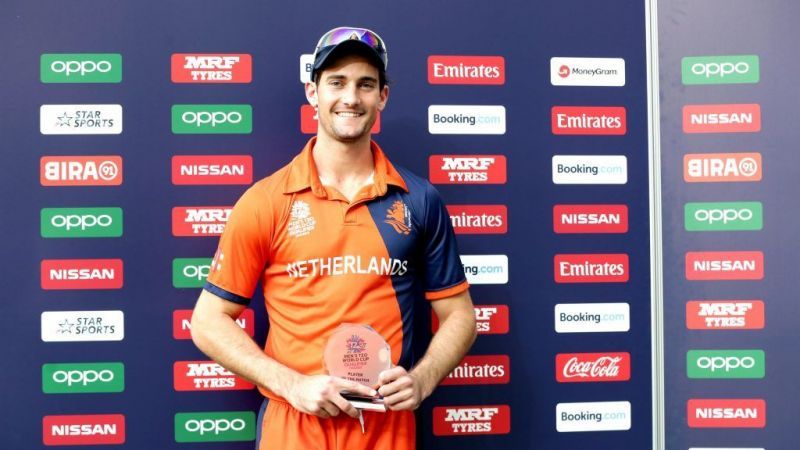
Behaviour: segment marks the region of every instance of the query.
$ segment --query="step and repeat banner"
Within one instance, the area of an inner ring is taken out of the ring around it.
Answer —
[[[393,162],[426,177],[442,194],[456,231],[464,270],[471,284],[479,336],[469,354],[418,412],[418,443],[422,449],[510,448],[519,449],[652,448],[651,283],[646,4],[629,0],[489,3],[480,1],[355,4],[254,2],[81,2],[11,1],[0,18],[0,35],[9,65],[2,87],[3,206],[5,296],[0,305],[4,346],[2,448],[24,449],[69,445],[167,449],[202,448],[252,449],[260,396],[252,385],[209,360],[190,342],[190,316],[232,206],[249,185],[287,164],[316,131],[315,111],[305,104],[303,87],[315,42],[324,31],[342,24],[374,28],[387,41],[392,95],[373,132]],[[740,184],[711,191],[691,190],[679,177],[670,183],[687,195],[686,208],[701,216],[669,239],[685,243],[686,257],[712,266],[731,251],[757,260],[759,274],[770,259],[765,231],[729,233],[736,245],[693,243],[694,229],[761,229],[762,215],[778,208],[767,204],[763,183],[734,196]],[[781,314],[766,297],[789,286],[750,283],[730,285],[739,292],[673,292],[669,305],[680,309],[688,301],[722,301],[696,309],[734,314],[749,304],[747,328],[756,328],[756,312]],[[773,158],[770,183],[779,183],[778,170],[791,170],[766,149],[766,137],[713,142],[676,134],[682,143],[665,152],[665,170],[679,170],[683,155],[730,151],[739,163]],[[769,98],[761,83],[745,88],[679,87],[686,104],[704,114],[753,114]],[[738,361],[737,374],[762,377],[766,335],[719,332],[737,343],[692,345],[692,358],[705,361]],[[720,402],[748,386],[747,408],[764,404],[765,380],[687,384],[681,371],[670,381],[701,390],[691,401]],[[738,73],[740,61],[758,68],[760,49],[726,45],[710,55],[748,54],[745,60],[722,56],[697,61],[733,65],[732,78],[748,81],[753,75]],[[260,293],[236,322],[261,345],[269,329]],[[437,325],[425,301],[415,305],[419,352]],[[689,62],[684,80],[709,80]],[[727,286],[681,280],[674,288]],[[684,205],[668,204],[666,209],[677,218]],[[770,63],[770,75],[791,72]],[[677,47],[687,56],[707,54]],[[680,61],[665,76],[680,74]],[[690,125],[702,131],[711,124]]]

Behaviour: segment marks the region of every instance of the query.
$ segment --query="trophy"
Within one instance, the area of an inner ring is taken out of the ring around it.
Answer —
[[[356,382],[376,389],[379,384],[379,374],[391,367],[391,348],[381,335],[368,325],[344,323],[339,326],[328,339],[324,352],[324,363],[327,370],[330,375]],[[365,397],[344,391],[340,394],[357,408],[382,412],[386,410],[382,398]]]

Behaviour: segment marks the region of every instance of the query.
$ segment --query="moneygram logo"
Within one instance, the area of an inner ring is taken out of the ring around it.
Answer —
[[[558,432],[578,432],[627,430],[631,429],[631,403],[626,401],[612,402],[559,403],[556,407],[556,428]]]
[[[507,233],[508,225],[508,217],[506,205],[447,205],[446,207],[452,224],[456,234],[503,234]]]
[[[232,211],[232,207],[221,207],[209,206],[207,207],[174,207],[172,210],[172,230],[173,236],[179,237],[216,236],[221,235]]]
[[[191,319],[193,310],[175,310],[173,313],[173,337],[177,340],[186,340],[191,339]],[[250,337],[254,337],[254,311],[249,308],[245,308],[237,319],[234,322],[247,333]]]
[[[318,118],[317,111],[310,105],[306,104],[301,106],[300,111],[300,118],[301,132],[305,134],[316,134],[318,129]],[[381,124],[380,113],[378,113],[375,122],[370,131],[371,134],[380,134]]]
[[[625,61],[621,58],[588,58],[566,57],[551,57],[550,62],[550,78],[552,86],[604,86],[619,87],[625,85]]]
[[[202,288],[205,284],[206,279],[209,274],[212,258],[174,258],[172,266],[172,282],[174,287],[179,288]]]
[[[761,130],[760,104],[714,104],[712,105],[684,105],[683,110],[683,133],[723,133],[756,132]]]
[[[120,54],[42,54],[40,60],[40,79],[42,83],[120,83],[122,79],[122,58]]]
[[[177,104],[171,107],[172,129],[173,134],[250,134],[252,130],[252,107],[248,105],[241,105]]]
[[[172,156],[172,184],[177,185],[248,185],[252,183],[253,176],[252,157],[248,155],[186,155],[186,156]]]
[[[693,428],[764,428],[766,424],[766,402],[762,399],[690,399],[687,404],[688,427]]]
[[[250,83],[252,78],[252,59],[250,54],[171,54],[171,80],[175,83]]]
[[[687,377],[691,379],[760,379],[765,377],[765,354],[763,350],[689,350],[686,357],[687,371]]]
[[[435,436],[477,435],[496,434],[506,434],[510,433],[511,411],[509,405],[488,405],[486,406],[446,406],[433,408],[433,432]]]
[[[734,231],[761,230],[763,226],[762,215],[762,202],[724,202],[722,203],[686,203],[684,208],[685,214],[685,230],[690,231]]]
[[[504,284],[508,283],[508,259],[507,255],[461,255],[460,258],[465,274],[469,284]]]
[[[626,205],[611,205],[597,204],[595,205],[554,205],[553,210],[553,228],[555,233],[628,233],[628,209]]]
[[[234,411],[230,412],[213,412],[179,413],[174,416],[174,430],[176,443],[202,442],[217,442],[250,441],[255,440],[256,431],[255,414],[251,411]]]
[[[627,332],[630,328],[630,308],[628,303],[573,303],[571,304],[557,304],[554,309],[555,315],[555,332],[560,333],[608,332]]]
[[[627,254],[557,254],[554,258],[554,276],[556,283],[592,283],[615,282],[627,282],[629,278],[629,260]]]
[[[174,388],[177,391],[208,391],[231,390],[244,390],[253,389],[254,385],[235,375],[220,365],[212,361],[176,361],[173,366]]]
[[[124,337],[124,315],[122,311],[46,311],[41,314],[41,339],[45,342],[77,342],[100,341],[121,341]]]
[[[630,354],[626,352],[616,353],[590,353],[556,354],[556,380],[561,383],[626,381],[630,380]]]
[[[507,176],[506,167],[506,157],[502,155],[430,155],[429,160],[429,179],[432,184],[505,184]]]
[[[122,134],[122,106],[110,104],[86,104],[80,105],[70,104],[54,105],[40,105],[40,133],[44,135],[83,135],[106,134]]]
[[[625,135],[627,130],[626,121],[626,108],[620,107],[561,106],[554,106],[551,110],[551,130],[554,135]]]
[[[623,155],[553,155],[552,160],[552,179],[554,184],[627,184],[627,157]]]
[[[719,154],[688,154],[684,156],[684,181],[689,182],[753,182],[762,180],[762,161],[760,153],[721,153]]]
[[[505,85],[505,59],[501,56],[452,56],[432,55],[427,58],[428,76],[428,83],[436,85],[454,84],[459,85]]]
[[[43,364],[42,369],[42,391],[47,394],[109,393],[123,392],[125,387],[124,372],[124,364],[117,362],[105,363]]]
[[[506,111],[504,106],[500,105],[429,105],[428,110],[428,129],[430,134],[474,134],[501,135],[506,133]]]
[[[685,268],[687,280],[761,280],[764,276],[764,254],[759,251],[746,251],[744,252],[687,252],[685,256]]]
[[[759,57],[755,55],[739,55],[737,56],[714,56],[684,57],[681,64],[682,72],[682,81],[684,85],[730,84],[753,83],[759,83]]]
[[[510,361],[508,355],[482,355],[480,356],[465,356],[458,366],[442,381],[441,385],[476,385],[499,384],[508,384],[510,381]]]
[[[107,186],[120,185],[122,181],[122,158],[118,156],[45,156],[40,159],[40,182],[42,186]]]
[[[123,233],[123,212],[121,208],[43,208],[40,212],[40,228],[41,236],[45,238],[74,238],[97,237],[120,237]]]
[[[42,433],[44,445],[49,446],[80,445],[109,445],[125,443],[125,416],[120,414],[110,414],[106,415],[68,415],[44,416],[42,420]]]
[[[123,261],[119,259],[65,259],[61,260],[41,260],[41,288],[47,290],[80,289],[121,289],[123,285]]]
[[[688,329],[707,330],[764,329],[764,302],[760,300],[718,300],[712,301],[699,300],[686,302],[686,321]]]

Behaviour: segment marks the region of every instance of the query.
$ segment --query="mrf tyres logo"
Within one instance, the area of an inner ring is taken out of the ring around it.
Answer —
[[[173,313],[173,338],[177,340],[187,340],[191,339],[191,319],[193,310],[175,310]],[[235,323],[247,333],[250,337],[254,337],[254,310],[247,308],[235,319]]]
[[[724,252],[687,252],[685,256],[685,274],[687,280],[760,280],[764,278],[764,256],[762,251],[726,251]]]
[[[124,370],[124,364],[116,361],[111,363],[77,363],[43,364],[42,369],[42,391],[47,394],[109,393],[123,392],[125,387]]]
[[[232,211],[232,207],[220,206],[199,206],[197,207],[174,207],[172,210],[172,236],[181,237],[220,236],[221,235]]]
[[[693,428],[764,428],[766,424],[766,402],[762,399],[690,399],[687,403],[687,409],[688,427]]]
[[[684,180],[689,183],[696,182],[756,182],[762,180],[762,159],[760,153],[721,153],[717,154],[688,154],[684,156]]]
[[[171,78],[173,83],[250,83],[252,79],[252,59],[250,54],[171,54]]]
[[[761,202],[723,202],[709,203],[686,203],[684,207],[685,227],[686,231],[744,231],[761,230],[763,226],[763,212]]]
[[[174,389],[177,391],[207,391],[230,390],[244,390],[253,389],[254,385],[235,375],[220,365],[212,361],[175,361],[173,368]]]
[[[45,342],[77,342],[100,341],[121,341],[124,337],[124,315],[122,311],[46,311],[41,314],[41,339]]]
[[[708,105],[684,105],[683,110],[683,131],[688,134],[697,133],[724,133],[757,132],[761,130],[761,112],[759,104],[710,104]]]
[[[688,350],[686,357],[687,377],[691,379],[761,379],[765,377],[765,352],[761,350]]]
[[[590,382],[630,381],[630,354],[626,352],[618,352],[616,353],[588,353],[556,354],[556,380],[561,383]]]
[[[123,212],[121,208],[108,207],[110,208],[43,208],[40,212],[40,228],[41,236],[45,238],[79,238],[102,237],[120,237],[123,233]]]
[[[429,105],[428,110],[428,129],[430,134],[485,134],[489,135],[506,134],[506,108],[501,105]]]
[[[764,329],[765,308],[763,300],[696,300],[687,302],[686,309],[686,323],[688,329],[699,330],[725,330],[748,329]]]
[[[218,442],[251,441],[255,440],[256,432],[256,421],[255,414],[251,411],[231,411],[229,412],[203,412],[179,413],[174,416],[174,427],[175,441],[179,443],[206,442]]]
[[[120,83],[122,79],[122,58],[120,54],[42,54],[40,60],[40,79],[42,83]]]
[[[759,69],[759,55],[732,55],[730,56],[713,56],[683,57],[681,63],[682,81],[684,85],[732,84],[753,83],[758,83],[760,78]]]
[[[615,205],[611,204],[577,205],[555,205],[553,209],[553,231],[558,234],[567,233],[628,233],[628,209],[626,205],[620,204]]]
[[[45,156],[40,159],[40,182],[42,186],[113,186],[122,184],[122,157],[116,156]]]
[[[474,307],[476,323],[477,334],[507,334],[509,330],[509,309],[507,305],[478,305]],[[431,318],[432,332],[435,333],[439,327],[439,323],[438,318],[433,310],[431,310]]]
[[[433,408],[433,432],[435,436],[481,435],[496,434],[508,434],[511,430],[511,408],[507,405],[483,405],[481,406],[446,406]]]
[[[436,85],[454,84],[473,85],[505,85],[505,59],[501,56],[454,56],[432,55],[427,59],[428,73],[428,83]]]
[[[510,381],[510,361],[508,355],[476,355],[474,356],[466,356],[452,372],[442,381],[441,385],[476,385],[499,384],[508,384]]]
[[[580,106],[554,106],[551,110],[551,130],[554,135],[625,135],[627,130],[626,119],[626,107],[602,107]]]
[[[252,183],[253,176],[252,159],[251,155],[188,155],[184,156],[172,156],[172,184],[177,185],[248,185]]]
[[[125,416],[120,414],[107,414],[103,415],[60,415],[44,416],[42,420],[42,437],[44,445],[48,446],[83,445],[112,445],[125,443]]]
[[[552,86],[602,86],[619,87],[625,85],[625,61],[621,58],[591,58],[569,57],[553,57],[550,61],[550,78]]]
[[[506,164],[506,157],[502,155],[430,155],[429,160],[429,179],[432,184],[505,184],[507,179]]]
[[[252,130],[252,106],[242,104],[235,105],[207,104],[177,104],[172,106],[171,112],[172,124],[172,133],[177,134],[250,134]]]
[[[556,283],[591,283],[624,282],[629,281],[629,259],[627,254],[559,254],[554,256],[554,276]]]
[[[559,403],[556,407],[556,428],[558,432],[616,431],[627,430],[631,429],[631,403],[626,401],[619,401],[615,402],[594,402],[572,403]]]
[[[505,205],[447,205],[446,207],[453,227],[456,234],[505,234],[508,229],[508,213]]]
[[[42,289],[49,290],[76,289],[121,289],[123,285],[123,261],[119,259],[66,259],[62,260],[41,260],[41,277],[40,281]]]
[[[113,104],[52,104],[40,106],[40,133],[44,135],[83,135],[106,134],[122,134],[122,106]]]

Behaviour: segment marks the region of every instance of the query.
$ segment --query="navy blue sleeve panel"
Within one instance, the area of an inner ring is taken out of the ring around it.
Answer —
[[[425,247],[424,254],[426,263],[425,268],[425,284],[426,298],[433,300],[456,294],[467,289],[466,279],[457,246],[456,238],[449,215],[439,193],[431,184],[426,182],[425,193],[424,236]]]
[[[232,302],[235,303],[247,306],[251,300],[250,298],[243,297],[233,293],[227,291],[207,281],[205,284],[203,289],[219,297]]]

